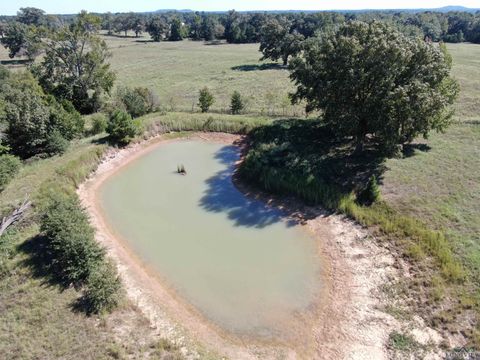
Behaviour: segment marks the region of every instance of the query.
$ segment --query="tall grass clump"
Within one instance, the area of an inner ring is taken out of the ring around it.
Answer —
[[[139,119],[145,130],[146,134],[151,136],[156,134],[177,131],[193,131],[216,132],[222,132],[236,134],[247,134],[253,129],[271,122],[269,118],[240,115],[235,116],[224,114],[217,114],[211,113],[207,114],[201,113],[177,113],[173,112],[162,115],[158,114],[151,114]]]
[[[18,172],[21,166],[21,161],[15,156],[7,154],[3,154],[5,155],[0,155],[0,193],[4,189],[13,178]]]

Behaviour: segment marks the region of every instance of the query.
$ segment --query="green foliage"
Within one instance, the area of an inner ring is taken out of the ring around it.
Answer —
[[[158,108],[158,98],[154,92],[147,88],[137,87],[133,89],[125,87],[117,90],[117,98],[119,102],[123,105],[128,113],[133,117],[138,117],[157,110]]]
[[[16,20],[21,23],[23,23],[27,25],[32,25],[39,26],[43,25],[45,16],[45,12],[43,10],[33,7],[22,7],[17,13],[17,15]]]
[[[94,230],[89,226],[88,217],[81,207],[77,197],[60,194],[58,194],[52,198],[48,206],[42,214],[41,223],[41,230],[46,240],[46,249],[51,259],[51,269],[62,282],[79,286],[85,283],[93,270],[99,267],[104,258],[104,250],[94,241]]]
[[[71,140],[79,137],[83,135],[85,123],[84,119],[76,110],[70,101],[64,100],[60,103],[56,101],[54,97],[51,95],[47,97],[47,103],[50,112],[49,127],[56,130],[65,140]]]
[[[83,299],[85,303],[87,311],[91,313],[99,313],[110,312],[118,306],[121,300],[122,294],[122,285],[117,273],[115,266],[111,261],[105,260],[104,262],[97,266],[89,273],[84,291]]]
[[[304,36],[295,31],[291,32],[291,24],[287,19],[283,18],[278,19],[274,18],[269,20],[263,25],[261,35],[260,50],[263,54],[262,60],[269,59],[276,61],[281,58],[284,65],[286,65],[289,57],[297,55],[301,50]]]
[[[389,345],[391,348],[399,351],[410,352],[414,351],[418,349],[420,345],[412,336],[404,334],[395,331],[389,334]]]
[[[45,153],[51,156],[65,153],[68,148],[69,144],[68,140],[66,140],[58,129],[55,129],[48,133],[46,138],[45,149],[44,148]]]
[[[12,74],[3,85],[4,112],[3,116],[7,125],[5,133],[7,142],[11,149],[12,153],[24,158],[40,154],[53,154],[62,153],[68,145],[68,141],[83,134],[84,120],[67,100],[61,104],[56,101],[54,97],[45,95],[37,82],[30,73],[26,72]]]
[[[138,127],[129,114],[120,110],[117,110],[111,114],[108,122],[107,131],[112,141],[120,145],[126,145],[132,141],[138,131]]]
[[[179,18],[176,17],[171,20],[170,26],[170,30],[169,41],[178,41],[183,40],[184,37],[186,37],[186,30],[181,21]]]
[[[372,175],[369,179],[364,189],[362,189],[357,198],[360,203],[363,204],[370,205],[380,199],[380,188],[377,182],[375,175]]]
[[[44,152],[48,130],[50,115],[48,107],[45,103],[42,94],[36,93],[34,89],[12,89],[6,94],[5,119],[7,124],[6,135],[7,142],[11,148],[12,153],[25,158]]]
[[[40,53],[43,46],[41,38],[44,33],[42,30],[34,26],[30,26],[19,22],[10,22],[3,31],[3,35],[0,39],[0,43],[9,50],[9,57],[13,58],[18,55],[26,55],[30,60],[34,60]]]
[[[21,161],[16,157],[12,155],[4,154],[0,156],[0,192],[4,190],[4,189],[8,184],[14,177],[18,172],[21,166]]]
[[[198,105],[201,109],[202,113],[208,112],[209,109],[213,104],[215,100],[213,95],[207,87],[205,87],[199,91],[199,96]]]
[[[106,60],[110,55],[106,44],[96,33],[100,25],[100,18],[82,11],[72,23],[51,34],[41,64],[34,67],[34,71],[46,93],[53,94],[57,99],[70,101],[80,113],[90,113],[99,109],[101,95],[105,92],[109,92],[113,85],[115,76]]]
[[[91,125],[90,134],[95,135],[100,134],[106,131],[108,124],[107,117],[102,113],[97,113],[92,116],[91,121]]]
[[[153,16],[148,22],[146,26],[146,30],[150,35],[155,42],[159,42],[160,41],[165,37],[166,37],[168,30],[168,25],[164,18],[163,18],[159,16]]]
[[[297,86],[297,90],[292,96],[293,101],[306,100],[308,110],[322,110],[324,121],[341,136],[356,138],[360,150],[369,135],[388,152],[394,151],[397,145],[411,142],[418,134],[427,137],[431,130],[443,131],[450,123],[452,112],[449,107],[454,101],[458,92],[458,85],[449,75],[451,66],[444,51],[437,45],[415,38],[408,38],[393,28],[383,23],[375,22],[368,23],[353,21],[341,26],[336,32],[324,33],[305,42],[303,56],[295,58],[291,63],[291,78]]]
[[[244,110],[245,106],[245,105],[240,93],[238,91],[234,91],[231,98],[231,107],[230,105],[231,113],[234,114],[239,114]]]

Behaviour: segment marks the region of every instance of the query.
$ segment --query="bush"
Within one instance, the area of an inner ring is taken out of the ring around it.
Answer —
[[[3,117],[6,123],[5,133],[7,142],[13,154],[26,158],[41,154],[55,154],[63,152],[66,148],[66,141],[80,136],[83,132],[84,120],[69,101],[58,102],[53,96],[44,94],[37,82],[29,72],[11,74],[2,88],[3,102]]]
[[[98,313],[109,312],[118,306],[121,299],[121,293],[122,285],[114,265],[111,261],[106,261],[89,273],[87,280],[83,298],[88,312],[93,313]]]
[[[138,87],[133,89],[126,87],[117,91],[117,97],[120,102],[124,105],[126,111],[133,117],[139,117],[146,114],[158,109],[158,97],[154,94],[152,90],[145,88]]]
[[[202,113],[208,112],[209,109],[214,102],[215,100],[213,95],[207,87],[205,87],[199,91],[199,100],[198,105],[201,109]]]
[[[107,119],[105,115],[100,113],[99,113],[92,115],[91,121],[92,125],[91,126],[90,133],[91,135],[95,135],[100,134],[106,131],[108,124],[108,123]]]
[[[241,111],[244,110],[245,105],[243,100],[239,92],[238,91],[234,91],[231,98],[231,113],[234,114],[240,114]]]
[[[21,165],[21,161],[16,157],[12,155],[4,154],[6,155],[0,155],[0,191],[3,191],[4,189],[12,179],[19,171]]]
[[[89,223],[88,218],[85,212],[81,207],[78,198],[74,195],[69,195],[58,193],[49,201],[48,205],[44,210],[41,220],[41,230],[45,237],[46,241],[46,249],[50,259],[51,269],[61,282],[78,286],[84,285],[91,272],[98,268],[104,260],[104,250],[94,241],[94,232]]]
[[[85,122],[83,117],[75,109],[71,102],[64,100],[60,103],[52,96],[48,96],[47,101],[50,111],[49,128],[58,130],[61,135],[64,139],[69,140],[79,137],[83,134]]]
[[[131,142],[137,133],[137,126],[134,122],[129,114],[120,110],[116,110],[118,111],[113,112],[109,119],[107,128],[107,132],[109,135],[111,140],[116,143],[122,145],[126,145]]]
[[[376,177],[372,175],[364,189],[359,193],[357,198],[360,203],[362,204],[369,205],[379,200],[380,196],[380,189],[378,185]]]
[[[45,147],[44,152],[50,156],[59,154],[63,154],[68,148],[69,144],[68,140],[63,137],[59,130],[55,129],[51,133],[47,135]]]

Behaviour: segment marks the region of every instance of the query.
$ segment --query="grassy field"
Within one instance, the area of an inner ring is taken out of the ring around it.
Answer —
[[[288,78],[288,71],[270,62],[259,62],[261,54],[258,50],[259,44],[228,44],[212,45],[207,43],[191,41],[154,43],[145,41],[145,39],[123,38],[104,36],[112,52],[111,64],[118,76],[117,85],[152,87],[158,94],[161,102],[168,110],[185,111],[197,110],[198,92],[204,86],[209,87],[216,99],[212,110],[218,112],[228,112],[231,94],[236,89],[248,100],[246,112],[267,115],[290,116],[302,114],[302,107],[289,105],[287,95],[293,88]]]
[[[448,46],[454,58],[453,73],[460,83],[461,93],[456,105],[456,123],[449,128],[445,134],[433,134],[427,142],[428,147],[426,151],[416,151],[414,156],[402,159],[389,159],[386,164],[388,169],[384,175],[383,193],[388,202],[403,213],[409,214],[421,219],[434,228],[443,230],[448,236],[456,251],[475,274],[472,278],[477,281],[480,277],[480,45],[452,44]]]
[[[200,42],[152,43],[144,39],[105,37],[112,52],[111,65],[117,73],[117,85],[152,87],[159,94],[163,107],[170,112],[166,115],[152,114],[143,119],[147,131],[204,129],[211,131],[237,131],[244,132],[254,126],[268,123],[267,115],[287,116],[301,115],[301,108],[287,105],[286,94],[293,89],[288,79],[288,72],[276,66],[259,63],[258,44],[234,45],[211,45]],[[401,213],[415,217],[430,227],[444,232],[455,253],[465,266],[477,290],[480,272],[480,46],[468,44],[448,44],[454,60],[453,73],[460,83],[461,93],[456,105],[456,122],[443,134],[433,134],[421,151],[417,148],[409,158],[387,160],[382,180],[382,195],[389,205]],[[21,244],[39,231],[34,222],[29,222],[7,238],[12,244],[12,255],[7,264],[11,271],[9,276],[0,278],[0,354],[7,354],[7,358],[120,358],[126,354],[137,357],[141,354],[155,354],[159,345],[150,340],[137,344],[142,336],[149,332],[148,326],[134,308],[127,307],[107,318],[90,318],[72,311],[71,304],[79,294],[72,289],[65,291],[45,283],[41,277],[35,277],[30,267],[26,265],[29,255],[21,250]],[[20,202],[27,194],[34,195],[42,183],[54,176],[59,168],[98,146],[85,139],[75,144],[64,156],[33,162],[24,166],[20,173],[0,195],[0,212],[4,212]],[[252,116],[228,116],[217,114],[188,114],[196,104],[199,88],[209,86],[218,100],[213,107],[214,112],[227,112],[231,92],[238,90],[250,100],[247,110]],[[0,61],[9,59],[5,50],[0,46]],[[123,332],[118,329],[137,329]]]

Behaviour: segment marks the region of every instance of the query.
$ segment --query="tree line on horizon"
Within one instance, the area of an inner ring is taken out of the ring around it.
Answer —
[[[480,44],[480,12],[454,11],[446,12],[424,11],[420,12],[398,11],[386,11],[339,12],[331,11],[307,12],[239,12],[232,10],[224,13],[194,12],[183,12],[171,11],[160,13],[110,13],[94,14],[101,18],[101,29],[111,34],[122,34],[126,37],[130,31],[137,36],[147,31],[155,41],[166,40],[176,41],[188,38],[195,40],[225,40],[230,43],[253,43],[261,41],[264,28],[272,21],[278,23],[285,34],[307,38],[329,27],[339,25],[347,21],[357,20],[367,22],[376,20],[390,23],[408,35],[422,36],[436,42],[441,41],[454,43],[466,41]],[[14,22],[29,26],[40,26],[50,29],[56,29],[75,20],[76,15],[47,15],[43,10],[31,7],[26,7],[19,10],[16,16],[0,16],[0,37],[5,35]]]

